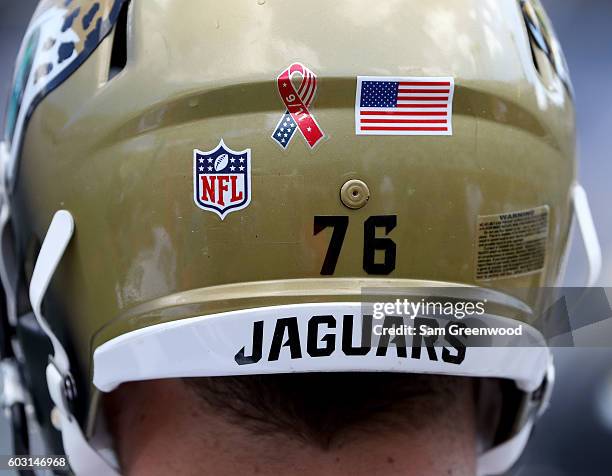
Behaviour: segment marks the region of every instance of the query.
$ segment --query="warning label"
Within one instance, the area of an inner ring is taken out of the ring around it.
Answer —
[[[549,224],[549,206],[542,206],[533,209],[505,214],[478,216],[478,247],[476,265],[476,280],[490,280],[518,276],[540,271],[544,266],[546,258],[546,252]]]

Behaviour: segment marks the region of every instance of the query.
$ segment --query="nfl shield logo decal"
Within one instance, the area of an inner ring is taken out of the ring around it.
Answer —
[[[226,146],[222,139],[215,149],[208,151],[194,150],[194,201],[198,207],[215,213],[223,220],[229,213],[243,209],[248,206],[251,200],[251,150],[235,151]]]

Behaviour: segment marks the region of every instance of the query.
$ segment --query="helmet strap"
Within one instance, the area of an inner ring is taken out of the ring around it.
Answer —
[[[83,474],[95,476],[118,475],[116,462],[111,463],[92,447],[83,433],[73,412],[73,405],[76,398],[76,387],[70,371],[70,363],[67,353],[59,340],[52,331],[41,310],[42,302],[55,271],[74,233],[74,219],[68,211],[60,210],[54,215],[38,256],[30,284],[29,295],[34,314],[40,326],[51,341],[53,348],[53,354],[50,358],[46,371],[47,382],[49,393],[59,413],[59,423],[64,449],[74,474]]]

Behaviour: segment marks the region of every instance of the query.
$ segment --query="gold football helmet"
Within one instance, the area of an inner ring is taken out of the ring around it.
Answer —
[[[598,267],[597,244],[583,191],[577,184],[574,112],[570,82],[562,51],[537,0],[383,1],[374,8],[368,0],[314,1],[298,15],[279,2],[243,2],[239,6],[213,1],[42,0],[28,29],[18,57],[2,147],[2,279],[7,301],[4,353],[11,384],[29,395],[11,403],[31,400],[51,451],[66,453],[76,474],[115,474],[118,470],[98,407],[100,395],[127,381],[175,377],[301,372],[367,371],[412,372],[504,379],[521,398],[507,409],[510,423],[483,444],[479,472],[504,472],[518,457],[549,394],[553,376],[550,353],[534,324],[547,304],[540,289],[559,283],[575,209],[580,215],[594,277]],[[462,341],[407,353],[396,340],[363,345],[370,317],[366,304],[389,289],[412,290],[412,296],[487,302],[485,322],[519,322],[528,330],[531,345],[467,347]]]

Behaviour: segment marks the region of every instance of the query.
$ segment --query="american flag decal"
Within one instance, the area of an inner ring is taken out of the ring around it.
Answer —
[[[357,80],[357,88],[355,109],[356,135],[452,135],[452,106],[454,91],[454,78],[439,77],[435,78],[413,77],[381,77],[359,76]]]

